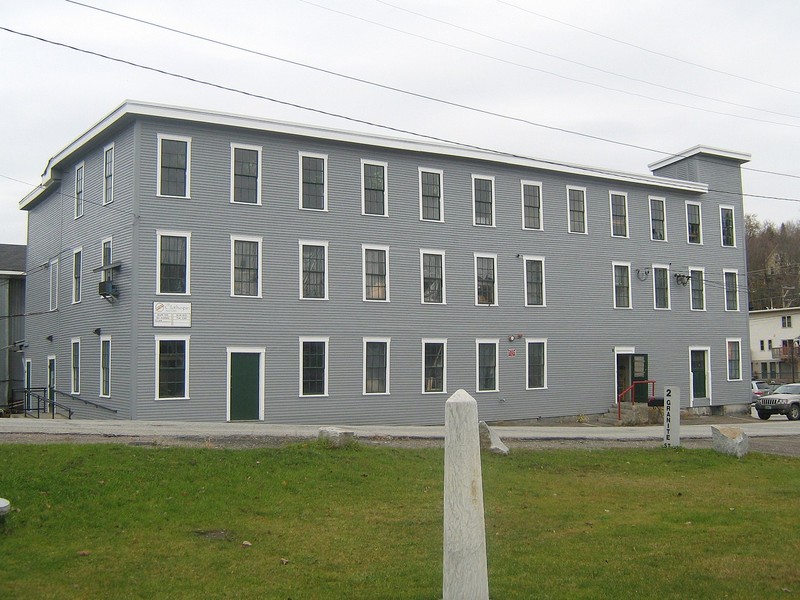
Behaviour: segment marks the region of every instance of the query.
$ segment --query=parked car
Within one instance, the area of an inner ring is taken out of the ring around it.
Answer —
[[[781,414],[786,415],[788,419],[793,421],[800,419],[800,383],[792,383],[779,386],[773,393],[761,396],[755,402],[755,408],[760,419],[765,420],[769,419],[773,414]]]
[[[759,380],[754,380],[751,382],[752,390],[752,401],[756,400],[760,397],[771,393],[772,388],[767,382]]]

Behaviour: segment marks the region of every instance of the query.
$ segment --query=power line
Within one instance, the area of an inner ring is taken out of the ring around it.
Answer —
[[[573,167],[564,162],[533,158],[528,156],[456,141],[449,139],[373,122],[367,120],[307,106],[216,83],[119,58],[48,39],[0,26],[0,30],[17,35],[107,60],[210,87],[299,109],[391,131],[451,145],[485,152],[500,156],[527,160],[560,167]],[[800,199],[772,196],[747,194],[738,191],[718,190],[709,187],[709,191],[725,194],[758,198],[800,202]],[[575,132],[570,132],[583,137],[587,137],[615,144],[654,151],[646,148]],[[618,175],[614,170],[590,167],[580,167],[585,171],[608,176]],[[532,125],[566,132],[566,130],[511,117],[503,117],[523,122]],[[641,179],[641,183],[649,183],[650,177],[626,174],[630,179]]]
[[[535,122],[521,117],[516,117],[447,100],[364,79],[281,57],[175,28],[110,10],[104,9],[74,0],[65,0],[70,3],[110,15],[206,42],[315,71],[329,75],[430,101],[495,117],[518,122],[582,137],[669,156],[675,153],[611,139]],[[788,174],[745,167],[741,168],[745,170],[780,176],[800,179],[800,175]]]
[[[800,115],[790,114],[713,97],[661,84],[640,78],[609,70],[582,62],[570,59],[501,38],[484,33],[480,31],[462,26],[393,4],[385,0],[373,0],[373,1],[410,14],[491,40],[513,47],[599,72],[639,83],[643,83],[654,87],[732,106],[793,118],[800,118]]]
[[[638,50],[685,64],[701,69],[713,72],[771,88],[795,94],[800,94],[800,91],[757,80],[719,69],[684,59],[641,46],[622,40],[585,28],[548,16],[520,6],[506,0],[495,0],[497,2],[535,16],[558,23],[567,27],[571,28],[620,44],[634,48]]]
[[[380,27],[433,43],[506,64],[549,75],[574,82],[649,100],[665,104],[686,108],[703,112],[763,123],[796,128],[800,128],[800,124],[783,123],[764,119],[693,106],[681,103],[621,89],[572,77],[566,75],[501,58],[460,46],[411,32],[336,9],[317,4],[309,0],[298,0],[303,3]]]

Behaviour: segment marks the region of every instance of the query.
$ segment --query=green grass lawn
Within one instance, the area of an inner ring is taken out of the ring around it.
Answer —
[[[0,527],[0,599],[97,598],[437,599],[441,597],[442,559],[443,451],[436,449],[417,450],[358,447],[331,450],[317,443],[277,449],[239,450],[134,447],[119,445],[1,445],[0,496],[10,499],[15,509]],[[656,449],[587,451],[514,451],[508,456],[484,455],[483,468],[490,595],[493,600],[543,598],[781,598],[800,596],[800,459],[751,454],[740,460],[706,450]]]

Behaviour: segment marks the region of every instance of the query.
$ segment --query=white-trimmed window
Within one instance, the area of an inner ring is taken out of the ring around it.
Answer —
[[[738,381],[742,380],[741,349],[741,339],[730,338],[726,339],[727,353],[727,375],[728,381]]]
[[[523,229],[538,230],[543,230],[542,195],[542,183],[537,181],[522,181],[521,182],[522,224]]]
[[[82,248],[78,248],[73,251],[72,299],[72,303],[76,304],[81,302],[82,292]]]
[[[419,167],[420,219],[420,220],[438,222],[444,222],[443,187],[443,170],[423,168]]]
[[[479,339],[476,342],[476,391],[480,392],[491,391],[497,391],[499,388],[498,371],[498,348],[499,340]]]
[[[168,399],[177,400],[189,399],[189,353],[190,335],[179,336],[166,335],[164,336],[155,336],[155,382],[156,400]]]
[[[614,293],[614,309],[628,309],[632,308],[631,296],[630,273],[630,263],[626,263],[614,262],[613,267]]]
[[[76,219],[84,215],[84,189],[85,179],[84,175],[85,171],[85,167],[84,163],[81,163],[76,166],[74,174],[74,216]]]
[[[157,294],[169,294],[190,295],[190,277],[191,233],[175,231],[157,230],[157,255],[158,259],[157,272]]]
[[[420,249],[421,296],[421,302],[424,304],[446,304],[445,267],[445,251],[431,250]]]
[[[721,245],[724,247],[736,247],[735,219],[735,210],[733,206],[720,206]]]
[[[304,299],[328,300],[327,258],[328,250],[328,241],[315,241],[299,240],[299,298]]]
[[[626,193],[612,191],[609,193],[610,203],[611,225],[611,235],[614,237],[620,237],[625,238],[629,237],[628,218],[628,199]]]
[[[483,226],[495,226],[494,176],[473,175],[472,175],[473,204],[473,224]]]
[[[262,148],[258,146],[246,145],[231,143],[231,203],[261,205],[261,162]]]
[[[362,169],[362,215],[384,216],[388,216],[388,195],[387,174],[388,164],[385,162],[369,161],[361,159]]]
[[[113,247],[112,238],[110,237],[101,241],[101,267],[107,267],[113,263]],[[113,269],[103,268],[101,271],[101,281],[109,281],[113,280]]]
[[[781,324],[782,328],[792,328],[792,319],[791,315],[786,315],[781,317]]]
[[[100,339],[100,397],[111,397],[111,336],[103,335]]]
[[[231,235],[231,296],[262,298],[262,237],[256,237]]]
[[[363,290],[363,300],[368,301],[379,301],[386,302],[390,301],[389,290],[389,246],[378,246],[362,245],[362,268]]]
[[[114,199],[114,163],[115,159],[114,150],[115,152],[114,144],[104,147],[103,183],[103,206],[112,203]]]
[[[670,269],[669,265],[653,265],[653,270],[654,309],[659,310],[669,310],[671,306],[670,297],[670,278],[669,280]]]
[[[76,395],[80,394],[81,370],[80,371],[81,357],[80,338],[71,338],[71,393]]]
[[[702,217],[701,204],[696,202],[688,202],[687,200],[686,205],[687,233],[687,241],[691,244],[702,244]]]
[[[474,253],[475,296],[475,305],[494,306],[498,305],[497,259],[497,255],[493,254],[484,254]]]
[[[694,311],[701,311],[705,310],[705,305],[704,278],[705,272],[703,268],[689,268],[690,278],[690,309]]]
[[[158,196],[169,197],[190,198],[191,167],[191,137],[157,134],[158,146],[157,192]]]
[[[546,339],[528,339],[526,342],[526,362],[527,368],[526,389],[543,389],[547,388],[547,343]]]
[[[314,338],[310,337],[301,337],[299,341],[300,345],[300,396],[328,396],[328,353],[329,337]]]
[[[390,394],[390,338],[363,338],[363,395]]]
[[[49,263],[49,310],[54,311],[58,309],[58,295],[59,263],[58,258],[54,258]]]
[[[318,154],[299,152],[299,169],[300,177],[299,186],[300,192],[299,205],[300,209],[324,211],[328,211],[327,172],[327,164],[328,156],[324,154]]]
[[[447,389],[447,376],[446,361],[447,339],[422,339],[422,374],[423,380],[422,393],[446,393]]]
[[[568,229],[569,233],[587,234],[586,195],[586,188],[570,186],[567,186]]]
[[[738,276],[738,270],[723,270],[725,300],[725,311],[739,311],[739,305]]]
[[[666,209],[664,198],[656,197],[649,197],[650,220],[651,226],[651,240],[656,241],[667,241]]]
[[[546,306],[545,287],[545,261],[544,257],[536,256],[524,256],[524,263],[525,299],[525,306]]]

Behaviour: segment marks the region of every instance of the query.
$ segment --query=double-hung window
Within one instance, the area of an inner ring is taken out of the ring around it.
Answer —
[[[114,196],[114,145],[112,144],[104,148],[104,170],[103,193],[103,206],[113,202]]]
[[[782,328],[792,328],[792,319],[791,315],[786,315],[781,317],[781,322]]]
[[[651,232],[651,240],[656,241],[667,241],[667,236],[666,219],[665,198],[649,197]]]
[[[328,242],[320,242],[299,240],[300,266],[300,279],[299,286],[301,299],[328,299],[328,291],[327,262]]]
[[[383,216],[388,216],[388,204],[387,175],[387,163],[383,162],[374,162],[362,160],[362,214],[366,215]]]
[[[157,294],[175,294],[190,295],[190,248],[191,234],[186,232],[157,231],[158,246],[157,250],[158,258],[158,265]]]
[[[101,272],[101,281],[109,281],[113,280],[113,269],[105,268],[112,264],[113,258],[113,251],[112,238],[106,238],[101,243],[101,264],[103,268]]]
[[[499,386],[498,381],[498,340],[482,340],[480,339],[476,341],[476,351],[477,357],[476,364],[476,389],[478,392],[487,391],[497,391]]]
[[[100,341],[100,397],[111,397],[111,336],[101,336]]]
[[[489,226],[494,226],[495,220],[494,183],[494,177],[472,175],[473,193],[474,225]]]
[[[690,310],[699,311],[705,310],[704,287],[704,269],[696,269],[690,268],[690,294],[691,298],[690,303]]]
[[[262,297],[261,259],[262,237],[231,236],[231,296]]]
[[[300,337],[300,396],[328,396],[328,347],[329,337],[315,338]]]
[[[739,311],[738,290],[738,271],[734,270],[725,270],[723,273],[724,280],[725,302],[725,311]]]
[[[327,211],[327,155],[306,153],[299,153],[300,165],[300,198],[299,203],[301,209]]]
[[[390,338],[363,338],[363,345],[363,394],[388,394],[390,377]]]
[[[446,349],[447,343],[445,339],[422,339],[423,365],[423,380],[422,393],[441,393],[447,391],[446,364]]]
[[[727,369],[728,375],[727,379],[730,381],[738,381],[742,379],[741,350],[741,339],[726,339],[727,353]]]
[[[567,186],[568,217],[568,231],[572,233],[587,234],[586,199],[586,189],[577,187]]]
[[[546,340],[527,340],[526,347],[527,378],[526,389],[543,389],[547,387],[546,348]]]
[[[631,298],[630,275],[630,263],[613,263],[614,283],[614,308],[623,308],[628,309],[632,307]]]
[[[231,203],[261,205],[260,169],[262,148],[258,146],[231,144]]]
[[[370,246],[362,245],[362,252],[363,274],[363,287],[364,291],[363,298],[366,301],[389,301],[389,246]]]
[[[526,306],[545,306],[545,280],[544,257],[538,257],[524,256],[525,280],[525,302]]]
[[[543,230],[542,207],[542,182],[522,181],[521,186],[522,212],[522,221],[523,229],[539,230]]]
[[[81,302],[82,288],[82,249],[78,248],[73,251],[73,281],[72,300],[73,304],[79,303]]]
[[[446,304],[445,283],[445,254],[443,251],[427,250],[420,250],[421,288],[421,302],[424,304]]]
[[[691,244],[702,244],[702,223],[701,206],[699,203],[691,202],[687,202],[686,205],[687,231],[687,241]]]
[[[496,255],[474,253],[475,282],[475,305],[494,306],[498,305],[497,286],[497,272],[496,267],[497,259]]]
[[[626,238],[629,236],[628,227],[628,217],[627,194],[619,192],[610,192],[611,233],[613,237],[621,237]]]
[[[85,168],[84,163],[80,163],[75,169],[74,178],[74,216],[76,219],[84,215],[84,176]]]
[[[157,187],[159,196],[190,198],[191,147],[191,138],[158,134],[158,160]]]
[[[156,358],[156,379],[155,383],[156,399],[189,399],[189,346],[190,336],[155,336]]]
[[[720,213],[721,239],[721,245],[724,247],[735,247],[735,229],[734,208],[729,206],[720,206]]]
[[[81,357],[80,338],[73,338],[71,341],[71,394],[80,394],[81,388],[80,382],[81,380]]]
[[[670,310],[670,294],[669,265],[653,265],[654,308],[658,310]]]
[[[434,169],[419,168],[420,215],[420,219],[425,221],[444,222],[443,192],[443,171]]]

